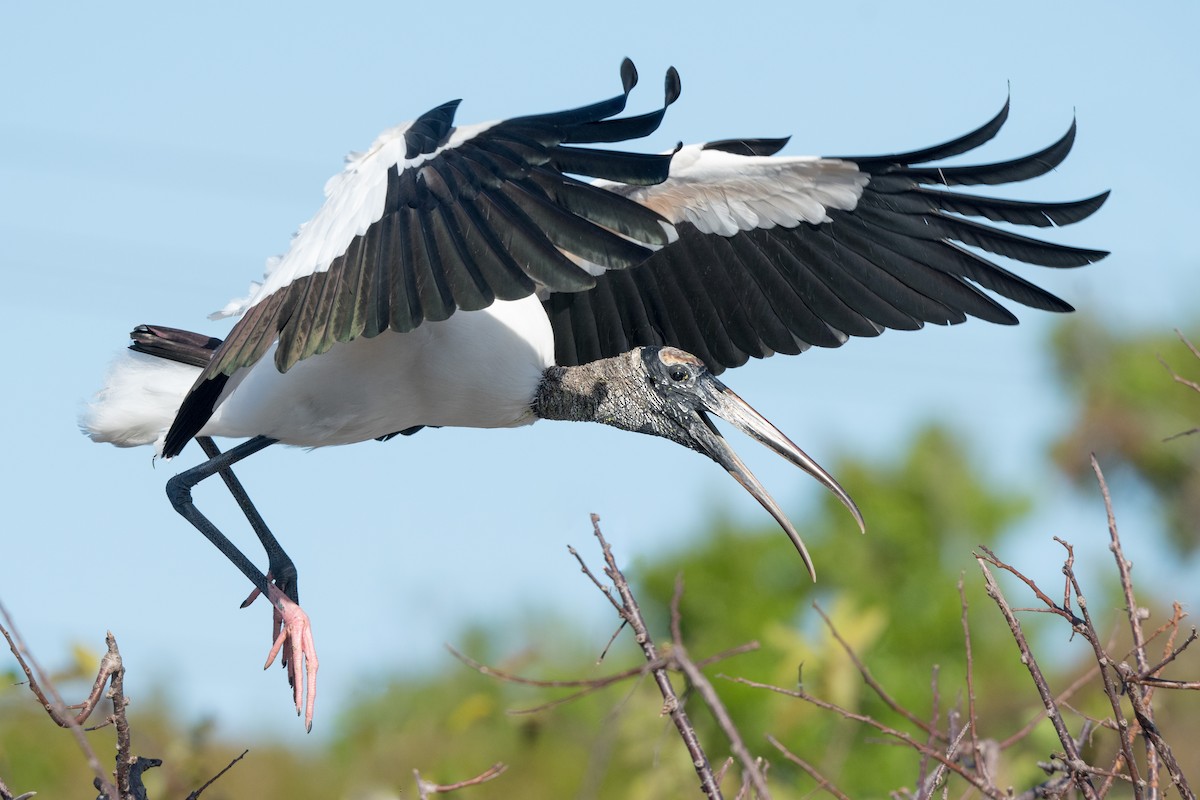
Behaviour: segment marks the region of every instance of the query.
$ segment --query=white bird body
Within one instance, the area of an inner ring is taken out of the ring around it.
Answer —
[[[385,332],[376,337],[344,343],[318,358],[305,359],[284,374],[275,369],[273,349],[251,367],[238,370],[229,380],[211,418],[198,435],[237,438],[265,435],[284,444],[309,447],[349,444],[378,438],[417,426],[512,427],[534,423],[532,403],[544,370],[553,364],[553,333],[539,301],[533,296],[515,301],[498,301],[479,311],[460,313],[405,333]],[[102,389],[87,410],[81,423],[95,441],[127,446],[154,444],[161,453],[162,439],[201,368],[129,351],[116,360]]]
[[[234,374],[213,415],[199,435],[241,438],[264,435],[285,444],[313,447],[347,444],[383,437],[416,426],[449,426],[483,428],[512,427],[533,423],[532,403],[544,370],[553,364],[553,333],[536,297],[497,302],[479,311],[458,313],[446,320],[427,323],[408,333],[385,332],[376,337],[344,343],[318,358],[305,359],[283,374],[275,368],[272,351],[251,368]]]

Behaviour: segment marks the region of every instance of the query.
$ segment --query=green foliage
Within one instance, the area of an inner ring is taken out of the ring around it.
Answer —
[[[931,672],[938,664],[943,707],[955,703],[965,688],[965,658],[957,580],[967,570],[968,596],[977,616],[994,613],[981,592],[971,549],[977,544],[994,544],[1000,534],[1030,508],[1027,497],[988,485],[955,438],[942,428],[929,427],[916,434],[907,452],[892,464],[877,465],[845,459],[833,469],[852,496],[859,498],[868,527],[867,537],[857,537],[844,509],[832,497],[815,516],[797,526],[808,538],[821,580],[806,590],[801,565],[778,529],[765,528],[750,534],[722,526],[686,550],[638,567],[642,597],[662,609],[668,605],[676,573],[685,574],[688,588],[681,605],[685,639],[694,658],[726,648],[758,630],[762,649],[719,667],[719,671],[789,688],[801,677],[807,691],[854,711],[882,718],[890,715],[809,605],[817,598],[838,631],[900,703],[927,720],[931,714]],[[839,774],[838,763],[871,765],[869,769],[853,769],[839,775],[839,785],[853,796],[880,796],[917,778],[913,752],[881,742],[879,734],[802,703],[722,681],[718,687],[748,741],[760,741],[770,731],[796,753],[833,754],[831,774]],[[989,670],[985,678],[989,692],[988,719],[1015,731],[1028,712],[1008,699],[1029,679],[1011,670]],[[976,660],[1012,665],[1016,651],[1002,637],[975,637]],[[784,763],[772,769],[778,784],[812,785]],[[722,741],[703,713],[696,715],[708,742]]]
[[[949,432],[931,427],[920,432],[897,462],[879,465],[851,459],[836,466],[847,487],[862,502],[870,533],[862,538],[836,500],[825,504],[799,526],[808,533],[823,580],[813,587],[785,537],[771,525],[747,532],[720,521],[681,552],[665,554],[628,570],[657,637],[666,644],[667,612],[677,572],[687,577],[682,606],[684,633],[693,657],[702,658],[754,638],[761,649],[707,668],[743,735],[756,752],[768,754],[763,736],[769,732],[822,765],[853,795],[879,795],[915,779],[916,760],[909,750],[879,743],[878,734],[806,704],[721,679],[719,672],[786,687],[802,682],[814,694],[854,710],[882,717],[890,715],[809,605],[818,598],[842,636],[885,682],[898,701],[923,717],[931,715],[931,669],[939,663],[943,709],[963,693],[964,656],[956,582],[963,570],[975,570],[970,551],[978,543],[991,543],[1029,507],[1026,497],[990,486]],[[563,696],[563,691],[506,684],[462,667],[444,674],[365,682],[372,688],[339,720],[337,738],[325,753],[296,753],[259,746],[214,788],[214,797],[364,797],[412,786],[412,770],[418,767],[426,778],[448,782],[478,773],[497,760],[511,765],[502,785],[526,798],[655,798],[690,793],[697,784],[694,773],[666,718],[659,714],[661,699],[650,681],[616,687],[533,714],[508,713]],[[576,642],[567,621],[539,620],[537,647],[504,658],[487,631],[473,630],[459,638],[468,654],[509,672],[549,679],[596,677],[640,664],[640,653],[625,638],[601,667],[592,663],[598,642]],[[62,797],[90,783],[70,739],[48,725],[24,695],[20,716],[4,713],[0,773]],[[135,720],[139,751],[165,758],[167,767],[150,775],[151,796],[183,796],[237,753],[237,747],[212,742],[207,728],[174,729],[162,704]],[[1016,728],[1037,706],[1018,671],[988,668],[981,673],[981,712],[1005,734]],[[689,711],[716,764],[727,757],[728,745],[703,707],[693,699]],[[801,797],[812,782],[780,759],[772,757],[776,797]],[[1010,667],[1015,659],[1011,643],[1000,637],[976,637],[976,661]],[[60,784],[55,764],[72,764],[69,782]],[[969,579],[974,608],[990,611]],[[100,752],[110,752],[103,732],[92,735]],[[731,771],[725,788],[735,795],[737,770]],[[39,731],[36,741],[16,733],[25,727]],[[609,531],[620,556],[620,531]],[[1012,704],[1015,694],[1024,694],[1029,702]]]
[[[861,505],[869,530],[864,538],[832,496],[799,524],[817,564],[821,582],[812,585],[782,532],[767,523],[746,530],[717,518],[682,549],[626,567],[660,647],[668,644],[668,610],[677,574],[684,577],[682,627],[690,655],[697,660],[754,639],[761,648],[705,668],[751,750],[771,760],[770,784],[779,800],[808,796],[815,784],[764,743],[767,732],[819,767],[853,797],[879,797],[916,781],[919,759],[911,750],[890,744],[875,730],[799,701],[725,680],[722,673],[789,688],[800,683],[815,696],[915,733],[867,684],[811,604],[817,601],[846,642],[899,704],[925,720],[965,706],[966,664],[958,583],[961,577],[968,605],[980,734],[1003,740],[1036,716],[1041,706],[1006,628],[983,589],[972,553],[980,544],[992,546],[1030,509],[1030,498],[988,479],[950,431],[930,426],[914,434],[905,452],[884,464],[846,457],[833,471]],[[205,794],[204,798],[377,798],[415,795],[412,770],[440,783],[465,779],[501,760],[511,767],[492,787],[468,790],[464,797],[632,799],[696,795],[696,778],[650,680],[643,678],[528,714],[510,713],[564,697],[568,690],[514,685],[462,668],[435,674],[365,678],[363,693],[339,719],[331,745],[319,750],[255,744],[249,756]],[[1173,381],[1154,357],[1159,352],[1181,371],[1198,371],[1188,351],[1169,337],[1120,339],[1082,319],[1062,328],[1054,341],[1060,376],[1081,406],[1077,424],[1056,447],[1056,457],[1068,473],[1091,484],[1090,468],[1067,455],[1097,450],[1107,466],[1118,463],[1160,495],[1181,547],[1192,548],[1200,493],[1194,441],[1160,442],[1163,437],[1194,426],[1197,396]],[[52,725],[13,675],[0,686],[0,775],[18,792],[35,788],[48,797],[92,797],[90,776],[72,738]],[[479,628],[454,637],[468,655],[505,671],[548,680],[594,678],[641,664],[640,654],[625,634],[602,665],[593,663],[600,642],[579,641],[569,621],[550,617],[520,622],[532,644],[516,654],[498,643],[513,640]],[[240,752],[241,744],[216,741],[210,724],[183,727],[164,702],[133,683],[126,688],[139,699],[133,721],[136,751],[166,760],[147,780],[152,798],[184,797]],[[1081,645],[1056,621],[1027,615],[1022,624],[1036,641],[1040,630],[1052,686],[1062,688],[1079,671]],[[1044,722],[1004,762],[997,783],[1022,789],[1045,779],[1035,763],[1061,747]],[[696,696],[687,696],[689,712],[714,764],[728,756],[728,743]],[[1194,715],[1166,705],[1157,722],[1187,751],[1197,732]],[[76,697],[97,655],[76,651],[69,674],[60,675]],[[1112,712],[1095,691],[1072,698],[1073,706],[1098,719]],[[1096,591],[1089,607],[1120,616],[1119,602]],[[112,752],[111,730],[87,734],[103,758]],[[622,531],[605,530],[623,564]],[[737,795],[737,768],[725,777],[726,796]]]
[[[1078,408],[1072,427],[1054,444],[1053,455],[1064,472],[1080,485],[1095,483],[1086,455],[1094,450],[1112,480],[1133,477],[1152,490],[1163,513],[1172,542],[1185,554],[1193,552],[1200,543],[1196,521],[1200,514],[1200,439],[1188,436],[1164,442],[1168,437],[1193,429],[1200,417],[1200,394],[1173,380],[1171,371],[1200,380],[1200,364],[1178,336],[1142,334],[1120,337],[1095,320],[1080,315],[1059,326],[1052,342],[1057,372]]]

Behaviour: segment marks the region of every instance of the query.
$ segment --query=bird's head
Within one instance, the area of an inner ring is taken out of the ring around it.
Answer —
[[[538,415],[558,419],[590,419],[627,430],[663,437],[706,455],[722,466],[774,517],[792,541],[815,580],[815,569],[801,538],[781,509],[712,423],[709,414],[714,414],[768,447],[821,482],[850,510],[861,528],[865,527],[860,511],[845,490],[823,468],[709,371],[700,358],[673,347],[641,347],[616,357],[573,368],[555,367],[539,391]]]

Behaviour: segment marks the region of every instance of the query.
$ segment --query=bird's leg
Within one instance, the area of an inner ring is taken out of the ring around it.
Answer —
[[[220,475],[263,546],[268,558],[267,580],[275,584],[295,603],[299,604],[298,591],[298,574],[293,562],[269,528],[253,504],[244,488],[229,466],[219,470]],[[222,453],[211,438],[197,436],[196,441],[210,459],[219,457]],[[243,607],[248,606],[261,592],[257,585],[249,598],[243,603]]]
[[[282,598],[267,597],[272,604],[273,614],[272,650],[267,663],[273,662],[276,653],[282,652],[281,665],[287,670],[290,663],[297,663],[292,648],[281,648],[285,637],[279,635],[290,627],[284,624],[284,610],[286,600],[290,600],[292,606],[299,610],[298,585],[298,574],[293,562],[258,512],[241,483],[229,466],[219,470],[220,475],[262,544],[269,560],[266,578],[269,584],[273,584],[286,597]],[[196,441],[210,458],[217,458],[222,453],[211,437],[196,437]],[[246,608],[263,592],[256,586],[240,607]],[[289,681],[295,689],[295,676],[292,670],[288,670]]]
[[[295,567],[250,501],[244,489],[231,471],[232,465],[274,443],[274,439],[258,436],[222,453],[208,437],[197,437],[210,459],[195,467],[177,474],[168,481],[166,490],[173,507],[223,553],[253,584],[257,592],[267,595],[274,608],[274,641],[266,663],[267,668],[282,649],[298,715],[301,710],[302,696],[306,694],[304,708],[306,729],[311,730],[315,701],[318,663],[308,618],[295,601],[296,583]],[[278,567],[290,582],[290,592],[264,574],[209,520],[194,506],[191,490],[199,482],[219,472],[267,551],[272,570]]]

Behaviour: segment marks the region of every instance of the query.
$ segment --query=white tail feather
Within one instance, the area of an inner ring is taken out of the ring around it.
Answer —
[[[88,404],[79,421],[82,431],[95,442],[107,442],[120,447],[129,447],[153,444],[160,453],[162,441],[182,402],[200,372],[201,368],[125,349],[112,364],[102,387]]]

